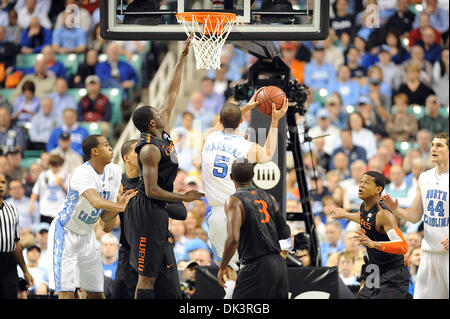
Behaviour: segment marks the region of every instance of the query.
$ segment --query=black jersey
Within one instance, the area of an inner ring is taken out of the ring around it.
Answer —
[[[232,195],[238,198],[242,203],[244,210],[245,218],[240,230],[240,238],[238,246],[238,253],[241,262],[245,264],[251,260],[268,254],[277,253],[281,251],[279,240],[284,239],[290,236],[290,230],[281,213],[277,213],[272,199],[265,191],[254,188],[249,189],[241,189]]]
[[[139,177],[134,178],[130,178],[125,174],[123,174],[122,177],[121,183],[124,188],[124,191],[131,189],[136,189],[139,183]],[[123,218],[124,212],[120,212],[119,214],[120,222],[120,227],[121,229],[119,242],[121,247],[123,247],[129,249],[129,245],[125,237],[124,226],[124,220]]]
[[[169,192],[173,192],[173,183],[176,177],[178,169],[178,157],[173,142],[168,133],[164,132],[162,134],[162,138],[158,138],[147,133],[142,133],[135,149],[135,150],[138,155],[138,162],[141,174],[140,178],[140,182],[137,188],[140,191],[145,194],[145,185],[142,176],[142,164],[139,157],[142,147],[147,144],[152,144],[158,147],[161,154],[161,158],[158,167],[158,186]]]
[[[377,231],[375,226],[376,222],[376,217],[379,211],[383,209],[390,211],[383,202],[378,202],[367,211],[364,203],[361,204],[360,211],[360,223],[362,232],[367,236],[373,241],[378,241],[385,242],[390,241],[388,236]],[[377,249],[370,248],[366,247],[367,252],[370,264],[375,264],[379,266],[381,271],[385,271],[398,266],[404,265],[404,256],[384,252]]]

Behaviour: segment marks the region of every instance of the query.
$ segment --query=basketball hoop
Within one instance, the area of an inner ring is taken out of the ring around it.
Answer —
[[[188,36],[194,32],[194,37],[192,41],[194,48],[194,52],[196,60],[196,65],[197,69],[220,69],[220,55],[223,46],[236,21],[236,14],[221,12],[183,12],[177,14],[177,20],[183,27],[185,32]]]

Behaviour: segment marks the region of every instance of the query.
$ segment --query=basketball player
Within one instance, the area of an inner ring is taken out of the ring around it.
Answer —
[[[225,201],[236,191],[233,183],[230,178],[231,164],[238,158],[247,158],[251,162],[265,163],[271,160],[276,150],[278,131],[278,122],[283,117],[287,110],[289,100],[285,99],[282,109],[276,110],[275,105],[272,106],[272,119],[266,141],[263,147],[256,143],[249,141],[240,135],[238,127],[242,120],[243,113],[249,111],[259,103],[255,102],[258,90],[251,99],[247,105],[243,107],[243,111],[236,105],[232,103],[228,103],[223,106],[220,112],[219,124],[223,130],[212,132],[207,136],[202,152],[202,176],[204,188],[208,202],[211,207],[211,214],[208,220],[209,227],[209,231],[208,235],[211,242],[214,255],[219,263],[223,252],[224,243],[227,236],[226,227],[227,223],[224,208]],[[229,265],[237,272],[238,255],[236,253]]]
[[[219,284],[225,286],[225,279],[232,277],[232,270],[228,265],[237,248],[242,264],[237,275],[236,286],[233,293],[233,299],[288,299],[288,287],[287,266],[280,254],[281,250],[279,241],[290,236],[290,229],[280,212],[275,199],[264,191],[256,188],[252,183],[254,173],[252,164],[246,159],[233,161],[230,177],[236,188],[236,192],[226,201],[225,210],[227,218],[227,237],[218,275]]]
[[[401,231],[398,227],[397,222],[395,217],[379,198],[384,188],[385,184],[385,179],[383,175],[374,171],[369,171],[364,174],[359,183],[358,196],[363,202],[361,205],[359,213],[350,213],[341,208],[337,208],[332,211],[332,218],[337,219],[344,218],[359,223],[361,227],[361,232],[357,232],[354,238],[358,244],[366,246],[368,261],[364,267],[361,274],[362,278],[368,278],[368,274],[378,274],[375,269],[379,270],[379,286],[375,284],[376,280],[371,281],[361,280],[361,288],[357,298],[364,299],[406,299],[408,295],[409,283],[409,272],[405,265],[404,256],[408,250],[408,245]]]
[[[48,248],[53,264],[49,272],[49,284],[50,288],[57,291],[59,299],[74,299],[75,287],[79,287],[87,292],[88,298],[105,298],[103,291],[103,269],[100,256],[100,251],[96,246],[96,240],[93,228],[99,217],[103,221],[104,229],[109,228],[114,224],[117,214],[125,209],[130,199],[137,194],[134,190],[128,190],[121,195],[119,201],[116,202],[120,190],[121,170],[119,166],[111,163],[113,155],[112,149],[107,139],[100,135],[90,135],[82,141],[82,150],[88,160],[82,165],[76,168],[69,182],[69,188],[64,208],[52,222],[50,227],[48,239]]]
[[[173,192],[173,183],[177,174],[178,166],[177,154],[172,140],[167,132],[170,118],[180,86],[183,66],[192,38],[192,34],[187,40],[181,55],[176,65],[169,87],[165,104],[159,111],[151,106],[143,106],[136,109],[132,115],[133,124],[142,133],[135,149],[140,170],[140,181],[137,188],[139,194],[130,201],[124,216],[126,238],[130,245],[130,262],[139,274],[135,298],[140,299],[155,299],[155,283],[165,262],[164,257],[164,249],[167,243],[168,217],[167,206],[169,202],[178,202],[182,201],[189,202],[201,199],[205,194],[193,190],[181,195]],[[176,266],[172,263],[164,266],[170,268]]]
[[[416,197],[411,207],[406,209],[399,208],[398,199],[393,199],[388,195],[384,195],[382,198],[395,215],[405,220],[416,223],[423,219],[424,227],[424,237],[422,241],[422,253],[414,291],[414,299],[449,299],[449,201],[448,197],[449,189],[449,134],[446,132],[436,134],[431,145],[431,151],[432,161],[435,165],[435,167],[425,172],[421,173],[418,180]]]

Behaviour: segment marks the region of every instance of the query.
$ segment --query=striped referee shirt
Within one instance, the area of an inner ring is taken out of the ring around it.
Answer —
[[[17,210],[14,206],[3,201],[3,202],[0,206],[0,253],[9,253],[14,251],[16,247],[16,243],[19,239],[19,218]]]

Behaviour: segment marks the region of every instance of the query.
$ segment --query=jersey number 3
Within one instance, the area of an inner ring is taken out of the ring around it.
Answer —
[[[261,219],[261,223],[268,223],[270,220],[270,215],[267,209],[268,207],[267,203],[263,200],[254,200],[255,204],[261,205],[261,207],[259,210],[260,213],[264,214],[264,219]]]

